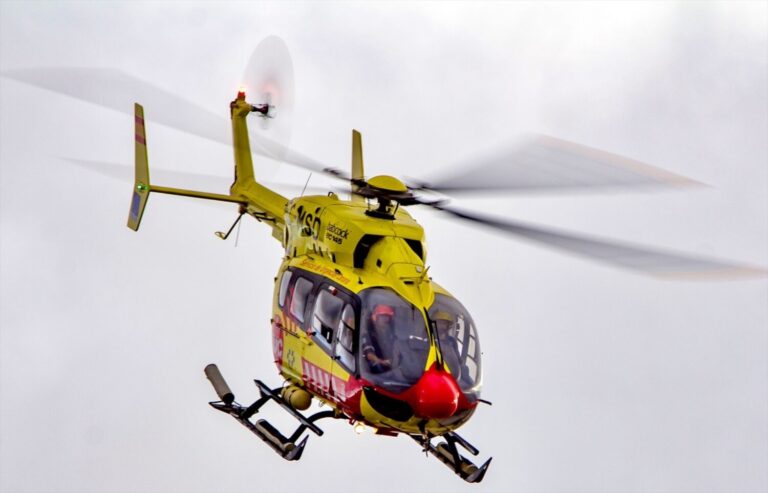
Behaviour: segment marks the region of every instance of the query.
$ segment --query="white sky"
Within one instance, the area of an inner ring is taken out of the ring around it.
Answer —
[[[264,226],[248,220],[236,248],[211,234],[230,225],[235,210],[153,194],[139,234],[125,228],[131,186],[69,165],[62,157],[132,164],[132,118],[0,77],[0,490],[5,492],[314,491],[766,491],[768,487],[768,283],[764,280],[717,282],[665,282],[595,264],[456,224],[418,208],[412,212],[426,228],[432,276],[463,301],[479,325],[484,357],[484,396],[495,404],[481,408],[460,433],[495,461],[481,486],[467,485],[406,438],[356,436],[345,422],[324,422],[325,437],[311,436],[302,461],[286,463],[241,426],[206,406],[215,397],[201,370],[209,361],[218,363],[241,402],[257,397],[252,378],[281,383],[271,359],[268,313],[281,250]],[[116,67],[165,88],[224,116],[252,50],[269,33],[283,37],[292,53],[297,86],[292,145],[301,152],[344,168],[349,161],[351,127],[363,131],[367,172],[426,177],[463,158],[505,143],[525,131],[541,132],[636,158],[712,185],[700,190],[637,194],[464,200],[461,205],[528,221],[761,266],[768,266],[768,5],[764,3],[393,3],[189,3],[1,2],[0,7],[0,69],[58,65]],[[153,107],[146,107],[150,167],[228,175],[232,165],[230,148],[151,124]],[[307,172],[257,162],[257,173],[303,185]],[[292,424],[277,411],[268,415],[283,425]]]

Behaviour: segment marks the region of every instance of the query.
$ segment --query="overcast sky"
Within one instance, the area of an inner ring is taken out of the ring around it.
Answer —
[[[484,394],[494,405],[481,408],[460,433],[494,461],[482,485],[467,485],[405,437],[357,436],[345,422],[323,422],[324,437],[311,436],[301,462],[287,463],[235,422],[207,407],[215,396],[202,372],[206,363],[217,362],[241,402],[258,396],[251,379],[282,383],[272,364],[269,325],[272,285],[282,252],[263,224],[244,223],[237,248],[211,234],[230,226],[235,209],[153,194],[138,234],[125,228],[131,185],[74,166],[61,158],[132,164],[134,122],[126,115],[0,77],[0,490],[10,492],[403,491],[755,492],[768,490],[768,285],[764,279],[719,282],[661,281],[554,252],[451,222],[425,209],[411,211],[426,228],[430,274],[459,298],[475,317],[483,346]],[[351,128],[362,130],[367,173],[418,177],[439,173],[455,162],[503,145],[523,132],[541,132],[635,158],[706,183],[711,187],[670,192],[493,198],[458,202],[491,214],[691,253],[768,267],[768,3],[642,3],[236,3],[1,2],[0,7],[0,70],[51,65],[116,67],[162,87],[225,117],[253,48],[268,34],[283,37],[291,52],[296,80],[291,147],[326,163],[348,167]],[[231,148],[152,124],[153,107],[146,107],[150,168],[231,176]],[[259,160],[255,173],[282,182],[304,184],[308,172]],[[268,416],[284,427],[294,424],[274,407]],[[310,186],[331,184],[313,175]]]

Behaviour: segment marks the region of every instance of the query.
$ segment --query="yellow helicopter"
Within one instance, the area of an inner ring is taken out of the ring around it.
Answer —
[[[453,431],[469,419],[480,402],[481,368],[478,333],[466,308],[428,276],[424,231],[401,206],[419,202],[401,181],[388,175],[364,180],[361,133],[353,131],[352,186],[353,200],[342,200],[333,192],[320,196],[303,196],[290,200],[255,181],[246,117],[253,112],[269,117],[269,104],[250,104],[241,90],[230,106],[235,157],[235,178],[229,196],[153,185],[149,178],[143,107],[135,104],[135,183],[128,221],[129,228],[138,230],[150,192],[238,203],[239,216],[227,233],[216,233],[225,240],[245,213],[271,226],[273,237],[280,241],[286,253],[276,279],[271,323],[274,361],[287,384],[276,390],[256,379],[262,397],[250,406],[239,405],[215,364],[204,369],[221,400],[210,405],[231,415],[288,460],[300,459],[308,437],[297,441],[305,429],[322,434],[314,422],[322,418],[341,418],[373,427],[378,434],[393,435],[403,433],[413,437],[467,481],[479,482],[488,468],[490,459],[478,467],[459,453],[456,444],[476,455],[479,451]],[[265,420],[250,420],[270,400],[277,402],[301,423],[288,438]],[[306,418],[299,412],[308,408],[314,396],[334,408]],[[430,439],[442,436],[446,441],[433,446]]]
[[[324,418],[343,419],[356,427],[369,426],[381,435],[407,435],[467,482],[481,482],[492,459],[477,465],[466,455],[478,456],[479,450],[456,432],[485,401],[480,397],[482,377],[480,342],[477,329],[467,309],[429,275],[424,230],[404,208],[415,205],[427,206],[460,219],[613,265],[659,276],[765,274],[762,269],[608,241],[457,209],[449,204],[445,194],[473,191],[501,191],[574,186],[608,187],[690,183],[688,179],[625,158],[550,137],[538,137],[501,158],[492,158],[434,181],[406,183],[392,176],[365,177],[361,134],[353,130],[351,167],[348,173],[304,158],[263,137],[255,142],[257,154],[275,157],[348,182],[350,199],[342,199],[336,192],[287,198],[257,181],[246,117],[252,114],[267,120],[275,117],[273,101],[251,103],[242,89],[229,105],[234,153],[234,180],[227,195],[156,185],[150,181],[144,109],[134,103],[135,178],[128,218],[128,227],[138,231],[150,194],[162,193],[237,204],[239,215],[228,231],[216,234],[225,241],[246,214],[267,225],[285,252],[275,280],[271,321],[272,357],[285,384],[275,388],[255,379],[261,397],[247,406],[239,403],[214,363],[204,369],[219,399],[210,406],[235,418],[286,460],[300,460],[310,432],[324,434],[316,422]],[[125,111],[125,106],[114,98],[115,81],[129,92],[142,84],[119,72],[93,69],[32,69],[3,75]],[[285,434],[266,420],[254,418],[269,401],[279,405],[299,422],[295,430]],[[87,89],[103,85],[107,80],[111,93],[106,101]],[[201,135],[185,118],[163,122]],[[313,398],[330,408],[305,417]],[[153,90],[155,95],[168,101],[168,94]]]

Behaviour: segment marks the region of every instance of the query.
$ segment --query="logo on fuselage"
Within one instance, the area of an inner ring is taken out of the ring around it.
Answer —
[[[303,224],[303,229],[308,232],[311,237],[316,240],[319,238],[319,234],[321,227],[321,221],[317,214],[320,210],[320,208],[316,209],[316,214],[313,214],[306,211],[302,205],[297,210],[299,226]]]
[[[345,228],[342,228],[330,222],[326,228],[326,234],[325,236],[327,240],[332,241],[337,244],[340,244],[348,238],[349,234],[349,230]]]

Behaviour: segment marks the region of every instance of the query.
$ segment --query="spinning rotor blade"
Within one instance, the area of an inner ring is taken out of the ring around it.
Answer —
[[[151,109],[151,120],[158,123],[204,138],[227,145],[232,145],[231,126],[227,119],[160,88],[117,69],[104,68],[49,67],[4,71],[0,75],[31,85],[39,87],[132,115],[135,101],[139,101],[146,107]],[[255,154],[319,172],[325,172],[326,166],[260,134],[251,144],[252,150]]]
[[[458,165],[456,173],[426,181],[420,188],[448,194],[497,193],[508,191],[522,193],[576,190],[607,190],[621,188],[643,188],[655,186],[679,186],[702,185],[695,181],[626,157],[547,136],[538,135],[526,139],[516,145],[475,160]]]
[[[651,249],[639,246],[583,236],[559,230],[530,225],[520,222],[503,220],[446,207],[439,203],[427,204],[447,214],[553,248],[586,257],[593,260],[659,277],[680,278],[708,278],[761,277],[767,274],[768,270],[756,267]]]
[[[157,108],[156,115],[153,111],[153,120],[164,125],[207,139],[231,145],[231,129],[226,119],[180,97],[174,94],[119,70],[110,68],[72,67],[45,67],[27,69],[3,71],[2,75],[20,82],[35,86],[129,114],[133,115],[134,102],[139,101],[145,106]]]
[[[232,183],[233,179],[217,175],[198,173],[176,171],[153,167],[150,171],[152,181],[162,184],[172,184],[176,186],[182,184],[187,187],[202,189],[219,192],[227,192]],[[135,170],[133,165],[64,157],[62,159],[79,167],[106,177],[128,183],[133,183]]]
[[[175,186],[181,184],[187,187],[226,192],[232,184],[233,177],[224,177],[217,175],[180,171],[176,171],[153,167],[151,171],[152,181],[162,184],[171,184]],[[62,159],[89,171],[97,173],[107,177],[128,183],[132,183],[134,179],[134,166],[125,164],[63,157]],[[328,190],[324,188],[298,185],[265,181],[261,184],[280,191],[295,194],[299,194],[303,191],[310,194],[325,194]],[[219,204],[218,202],[205,201],[201,203],[212,204]]]
[[[288,48],[283,40],[276,36],[269,36],[261,41],[252,54],[244,73],[242,86],[245,90],[249,100],[256,104],[269,104],[268,116],[260,118],[259,124],[249,125],[251,140],[259,140],[262,136],[286,147],[290,143],[292,118],[294,103],[294,75],[293,66]]]

